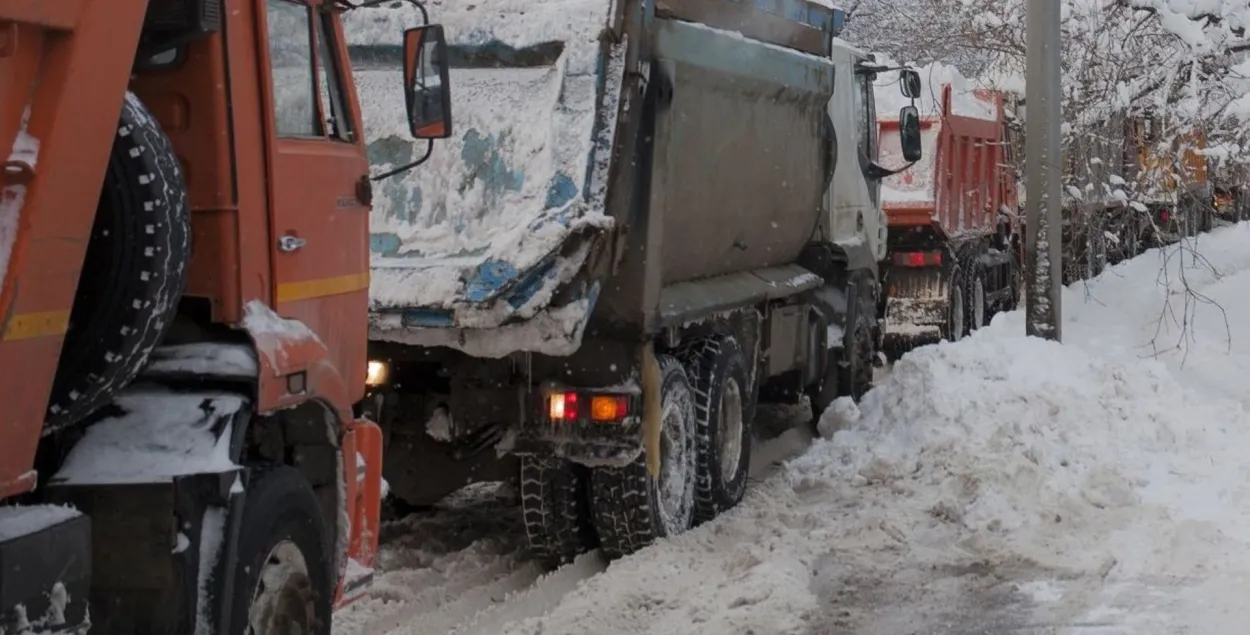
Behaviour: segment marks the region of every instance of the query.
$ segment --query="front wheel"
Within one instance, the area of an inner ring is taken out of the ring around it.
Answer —
[[[231,621],[227,633],[243,635],[330,635],[334,587],[327,558],[326,537],[320,506],[308,482],[296,469],[284,466],[265,470],[249,484],[244,506],[235,567]]]

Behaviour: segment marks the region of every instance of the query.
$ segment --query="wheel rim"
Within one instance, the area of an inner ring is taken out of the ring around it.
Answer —
[[[742,448],[743,424],[743,414],[741,392],[738,382],[731,377],[726,380],[721,396],[720,415],[718,425],[719,447],[719,456],[722,481],[726,483],[733,481],[739,468]]]
[[[306,559],[298,547],[292,541],[284,540],[276,545],[269,553],[261,570],[248,612],[248,628],[245,635],[305,635],[315,632],[316,613],[314,591]]]
[[[974,285],[973,298],[974,305],[973,308],[973,327],[977,329],[981,328],[985,323],[984,317],[985,313],[984,286],[982,280],[977,280]]]
[[[692,519],[695,463],[694,435],[686,426],[694,420],[687,417],[682,405],[688,401],[689,395],[675,395],[665,400],[660,443],[661,467],[657,490],[659,500],[658,513],[667,535],[675,535],[689,526]]]

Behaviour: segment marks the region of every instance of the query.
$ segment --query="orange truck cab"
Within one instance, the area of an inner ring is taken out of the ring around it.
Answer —
[[[330,610],[359,596],[371,578],[381,488],[381,439],[377,426],[352,414],[364,392],[369,271],[367,239],[372,190],[361,117],[339,14],[356,7],[342,0],[0,0],[0,148],[8,148],[0,197],[0,633],[46,632],[143,633],[330,633]],[[442,28],[434,24],[405,31],[403,76],[411,133],[420,138],[443,138],[451,128],[445,82]]]

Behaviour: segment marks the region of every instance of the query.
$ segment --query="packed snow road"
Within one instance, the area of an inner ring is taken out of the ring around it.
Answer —
[[[519,513],[503,498],[468,494],[442,511],[389,525],[375,597],[348,609],[335,622],[335,635],[446,633],[541,634],[938,634],[1244,633],[1250,607],[1250,376],[1250,225],[1242,223],[1163,250],[1153,250],[1064,292],[1064,345],[1024,338],[1021,313],[1005,314],[964,342],[923,347],[902,358],[858,407],[837,403],[821,420],[822,437],[805,449],[801,433],[792,432],[762,449],[774,453],[741,506],[715,521],[606,567],[593,553],[545,578],[524,558]]]

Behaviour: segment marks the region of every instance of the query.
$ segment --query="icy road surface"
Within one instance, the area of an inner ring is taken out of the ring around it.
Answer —
[[[765,448],[775,459],[802,452],[761,472],[743,504],[719,520],[606,567],[593,553],[545,578],[524,557],[519,516],[513,508],[488,494],[449,503],[447,510],[389,525],[375,597],[337,617],[335,635],[478,633],[507,635],[724,634],[1073,634],[1216,635],[1250,632],[1250,289],[1250,226],[1243,223],[1164,250],[1151,251],[1065,293],[1064,345],[1024,338],[1022,314],[1001,315],[969,340],[920,348],[900,360],[857,409],[834,406],[822,422],[823,437],[802,451],[802,436],[792,432]]]

